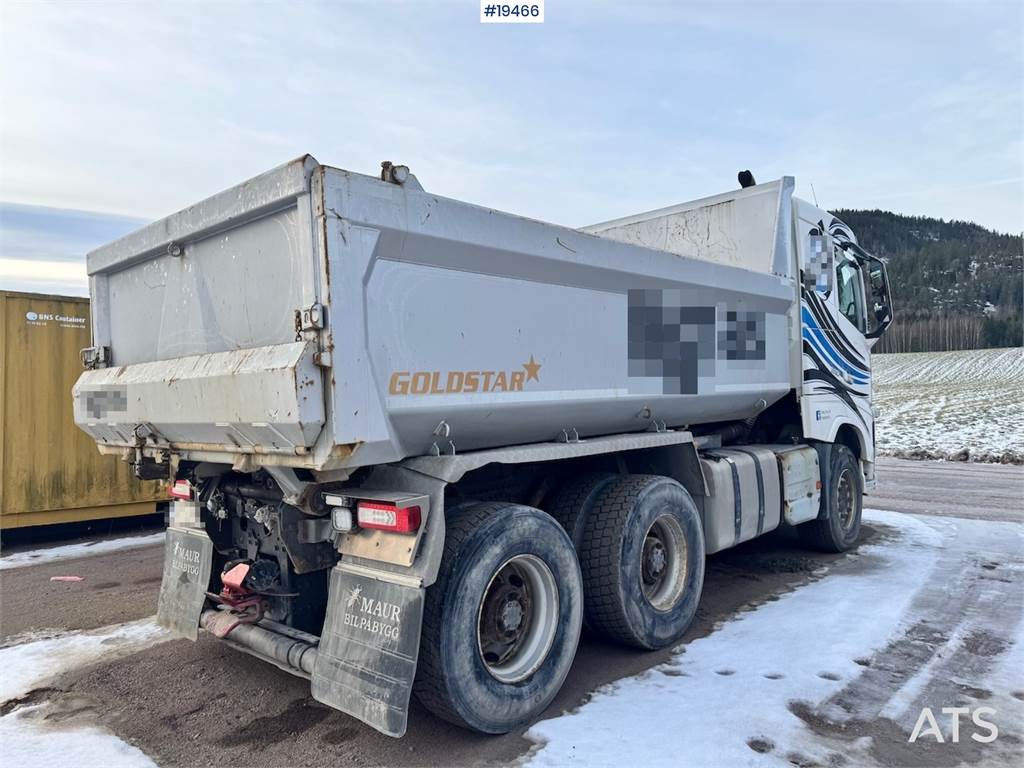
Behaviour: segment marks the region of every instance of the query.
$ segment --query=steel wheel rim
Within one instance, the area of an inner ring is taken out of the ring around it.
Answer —
[[[852,527],[855,518],[854,485],[851,474],[850,469],[843,469],[837,481],[837,509],[840,525],[844,531],[849,531]]]
[[[558,625],[559,598],[557,584],[553,574],[545,562],[535,555],[521,554],[506,560],[492,577],[481,599],[476,630],[478,652],[489,674],[502,683],[513,683],[528,679],[543,663],[553,646]]]
[[[685,589],[688,554],[686,540],[680,523],[674,516],[666,514],[657,518],[646,532],[641,552],[641,588],[646,599],[656,611],[665,612],[675,608]]]

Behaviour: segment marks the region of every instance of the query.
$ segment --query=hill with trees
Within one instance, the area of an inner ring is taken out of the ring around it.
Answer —
[[[972,223],[903,215],[877,210],[837,210],[835,214],[852,228],[863,247],[886,261],[897,318],[873,351],[883,352],[937,351],[1018,346],[1024,343],[1022,322],[1024,295],[1024,246],[1020,235],[1000,234]]]

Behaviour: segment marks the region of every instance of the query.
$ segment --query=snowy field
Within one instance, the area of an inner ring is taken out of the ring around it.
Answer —
[[[879,453],[910,458],[939,458],[1024,463],[1024,348],[931,353],[880,354],[872,357],[875,380],[874,402],[879,414],[876,424]]]

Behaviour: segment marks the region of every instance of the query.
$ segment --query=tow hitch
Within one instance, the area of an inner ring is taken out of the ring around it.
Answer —
[[[203,627],[219,638],[225,638],[238,626],[244,624],[256,624],[262,620],[268,609],[266,597],[296,597],[296,593],[285,593],[273,590],[279,583],[279,569],[276,563],[268,560],[235,560],[227,563],[221,575],[222,587],[220,593],[206,592],[207,596],[221,607],[215,617],[205,622]]]
[[[202,611],[200,622],[202,628],[226,642],[273,663],[286,671],[308,678],[311,674],[316,657],[319,638],[271,620],[264,615],[268,612],[267,598],[295,596],[273,590],[279,583],[279,571],[276,563],[266,560],[235,560],[227,563],[221,575],[222,588],[219,593],[206,592],[206,596],[218,606]]]
[[[227,564],[221,575],[222,589],[220,593],[207,592],[207,596],[223,608],[204,624],[204,628],[219,638],[226,638],[239,624],[255,624],[262,619],[266,611],[265,599],[246,584],[253,582],[253,563],[235,561]]]

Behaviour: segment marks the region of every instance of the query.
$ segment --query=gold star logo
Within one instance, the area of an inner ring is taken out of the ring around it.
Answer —
[[[523,363],[522,366],[526,372],[526,381],[539,381],[539,371],[541,367],[541,364],[535,361],[532,353],[529,360],[527,363]]]

